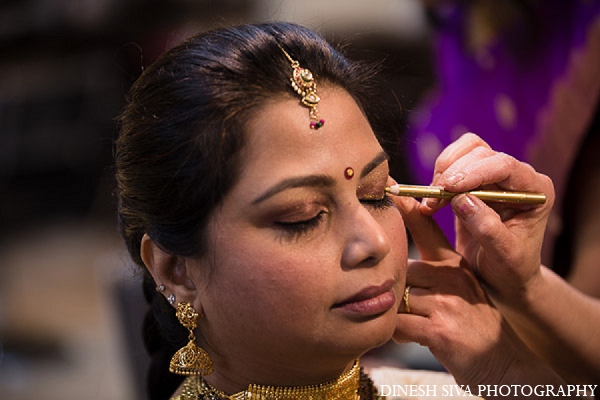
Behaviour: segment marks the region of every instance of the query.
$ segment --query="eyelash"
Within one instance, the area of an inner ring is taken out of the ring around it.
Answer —
[[[277,224],[292,238],[296,238],[309,232],[317,227],[327,212],[325,211],[321,211],[314,217],[308,220],[286,223],[288,222],[278,222]],[[383,210],[393,206],[394,204],[392,200],[389,196],[385,195],[381,198],[377,199],[359,200],[363,205],[375,211]]]
[[[310,219],[302,221],[290,222],[278,222],[277,224],[284,230],[286,235],[293,239],[305,234],[306,234],[317,227],[327,212],[325,211],[320,211],[316,216]]]
[[[385,209],[390,207],[394,205],[393,201],[388,195],[384,195],[383,197],[379,199],[375,199],[361,200],[359,201],[365,206],[371,208],[376,211]]]

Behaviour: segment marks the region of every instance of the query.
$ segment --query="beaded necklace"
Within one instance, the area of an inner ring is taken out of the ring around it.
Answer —
[[[277,387],[256,385],[252,384],[244,391],[232,395],[228,395],[214,388],[200,376],[189,376],[184,382],[182,394],[173,400],[310,400],[376,400],[385,398],[379,396],[376,388],[369,376],[363,371],[358,360],[357,360],[351,370],[333,381],[318,385],[295,387]]]

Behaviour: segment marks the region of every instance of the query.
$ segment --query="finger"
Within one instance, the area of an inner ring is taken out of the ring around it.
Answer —
[[[404,290],[400,304],[398,309],[398,313],[412,314],[416,315],[427,316],[431,313],[430,305],[432,303],[427,301],[427,296],[431,296],[431,291],[425,288],[411,285],[407,285]]]
[[[468,194],[458,196],[453,199],[452,206],[462,225],[461,229],[467,232],[470,236],[469,243],[473,244],[472,248],[461,248],[461,252],[469,259],[469,265],[484,273],[483,279],[488,283],[505,281],[512,272],[507,266],[518,265],[526,261],[521,258],[527,251],[519,251],[522,247],[519,242],[521,237],[528,237],[534,244],[542,239],[530,237],[539,233],[531,232],[526,226],[520,227],[515,225],[511,228],[517,230],[516,234],[504,224],[500,216],[479,199]],[[485,272],[478,269],[482,264],[487,266]],[[489,265],[502,264],[495,268],[489,268]],[[539,255],[539,251],[530,253]],[[541,229],[539,235],[544,235]]]
[[[463,192],[475,189],[485,185],[494,185],[502,189],[509,190],[543,192],[551,191],[551,181],[541,174],[537,173],[529,164],[518,161],[515,158],[504,153],[494,153],[493,155],[479,159],[471,156],[469,162],[462,163],[457,170],[453,164],[439,179],[438,184],[447,190],[457,192]]]
[[[494,152],[486,142],[476,135],[472,133],[466,133],[457,140],[445,148],[440,154],[436,160],[434,170],[434,174],[431,185],[438,186],[445,186],[446,189],[452,191],[452,188],[447,187],[447,181],[450,179],[458,180],[462,179],[461,173],[461,169],[466,165],[482,158],[492,155]],[[423,212],[428,215],[432,215],[439,209],[449,204],[449,200],[444,199],[424,198],[421,202]]]
[[[393,336],[394,340],[401,342],[409,341],[418,343],[428,346],[436,339],[435,331],[440,329],[440,316],[443,320],[446,316],[453,314],[448,314],[448,310],[444,310],[440,313],[435,307],[438,305],[444,306],[440,301],[440,297],[433,292],[426,289],[415,287],[411,287],[408,302],[409,302],[410,314],[404,310],[397,314],[396,328]]]
[[[454,142],[447,146],[440,154],[436,160],[434,171],[434,176],[432,181],[432,185],[437,185],[439,177],[453,164],[458,160],[474,150],[476,148],[491,149],[489,145],[478,136],[472,133],[466,133]]]
[[[399,343],[411,342],[415,342],[425,346],[428,346],[428,339],[424,332],[429,332],[432,323],[428,318],[413,314],[398,314],[397,316],[396,327],[393,336],[393,340]]]
[[[422,306],[421,295],[422,297],[427,290],[417,287],[411,287],[409,284],[405,289],[402,301],[399,307],[397,318],[396,327],[393,337],[395,341],[400,343],[405,342],[416,342],[422,344],[425,338],[422,332],[427,332],[431,322],[426,315],[421,315],[424,309]]]
[[[436,262],[408,259],[406,273],[406,285],[439,292],[448,292],[449,288],[453,288],[461,285],[452,285],[448,282],[455,282],[458,274],[465,273],[464,269],[458,268],[461,267],[462,257],[456,253],[453,253],[451,258]]]
[[[403,217],[406,226],[410,233],[414,243],[423,260],[432,260],[434,261],[443,260],[455,254],[454,249],[445,236],[443,232],[432,217],[422,214],[420,210],[420,203],[411,198],[398,196],[394,196],[393,199]]]
[[[468,153],[457,159],[444,170],[439,176],[435,185],[442,186],[447,190],[455,192],[460,191],[460,189],[456,189],[456,185],[468,177],[470,172],[474,170],[473,165],[475,164],[479,165],[482,161],[487,160],[498,153],[485,146],[479,146],[474,148]]]
[[[388,186],[389,187],[394,185],[398,183],[397,182],[395,179],[388,175],[387,181],[386,182],[386,186]]]

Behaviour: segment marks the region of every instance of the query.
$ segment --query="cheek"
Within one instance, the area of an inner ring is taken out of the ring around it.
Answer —
[[[403,268],[403,273],[405,273],[408,256],[408,243],[405,225],[401,215],[396,209],[393,209],[378,218],[379,222],[387,234],[390,241],[391,253],[396,260],[396,264]]]
[[[407,239],[406,230],[402,217],[398,215],[396,221],[391,220],[391,225],[389,228],[392,232],[391,237],[392,235],[392,241],[407,257],[408,251],[408,243]]]
[[[229,338],[233,342],[243,341],[242,347],[248,346],[254,348],[276,347],[275,341],[279,341],[281,337],[287,338],[283,343],[305,341],[307,337],[314,337],[327,319],[329,307],[333,302],[330,298],[333,277],[315,272],[314,265],[321,267],[320,263],[314,262],[312,255],[290,256],[289,251],[286,257],[270,252],[267,258],[263,252],[260,258],[230,259],[216,268],[227,268],[222,274],[215,275],[215,286],[211,291],[209,308],[205,311],[213,324],[214,332],[222,338]],[[236,334],[229,332],[244,332],[244,338],[229,337]]]
[[[229,293],[226,297],[227,307],[240,310],[267,307],[273,312],[281,308],[296,307],[300,304],[307,307],[314,307],[309,304],[317,304],[318,300],[315,294],[327,292],[321,288],[328,287],[332,278],[324,274],[318,252],[299,251],[293,246],[282,246],[277,243],[259,245],[255,239],[247,245],[243,242],[238,241],[236,247],[229,252],[221,250],[222,257],[216,263],[214,272],[212,277],[210,290],[217,305],[223,304],[223,293]]]

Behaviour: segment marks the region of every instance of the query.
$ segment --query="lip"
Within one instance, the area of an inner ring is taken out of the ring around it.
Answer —
[[[393,289],[395,280],[389,280],[380,285],[367,286],[355,294],[333,305],[333,309],[339,309],[354,314],[358,314],[366,316],[380,314],[384,313],[394,306],[396,302],[396,295]]]

